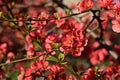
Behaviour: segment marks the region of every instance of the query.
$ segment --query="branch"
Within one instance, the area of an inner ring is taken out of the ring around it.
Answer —
[[[84,29],[83,32],[85,32],[90,25],[95,19],[95,17],[93,17],[91,21],[89,23]]]
[[[27,19],[19,20],[15,20],[11,19],[7,20],[0,20],[0,22],[8,21],[11,22],[18,22],[23,21],[21,22],[32,21],[47,21],[54,20],[58,20],[58,18],[54,18],[44,19],[38,19],[40,18],[36,19],[31,19],[33,18],[26,20]],[[62,17],[59,18],[62,19],[68,18],[74,16],[79,15],[83,13],[90,11],[88,10],[83,12],[78,13],[74,13],[70,15]]]
[[[48,52],[45,54],[40,54],[40,55],[28,58],[25,58],[12,61],[9,63],[2,63],[1,62],[0,67],[3,66],[10,64],[16,63],[20,62],[27,61],[35,59],[38,59],[40,56],[45,55],[45,57],[47,53],[47,55],[54,51],[55,50],[51,50],[53,51]]]
[[[100,35],[98,39],[101,40],[102,40],[103,34],[103,28],[102,24],[103,20],[100,19],[100,10],[91,10],[92,14],[93,12],[93,17],[97,20],[100,30]],[[95,14],[98,12],[98,15]]]
[[[12,61],[9,63],[2,63],[1,62],[0,67],[3,66],[12,64],[25,61],[29,61],[35,59],[36,59],[43,55],[44,54],[37,56],[29,58],[25,58]]]

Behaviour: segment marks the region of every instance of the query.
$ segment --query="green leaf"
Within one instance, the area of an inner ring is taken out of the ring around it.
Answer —
[[[2,12],[0,12],[0,17],[2,17]]]
[[[19,74],[19,72],[15,71],[9,74],[8,73],[9,76],[5,79],[8,80],[17,80],[17,78]]]
[[[40,48],[40,44],[38,42],[34,41],[33,42],[35,50],[39,50]]]
[[[33,31],[37,30],[37,28],[32,28],[31,31]]]
[[[59,21],[60,19],[60,17],[58,13],[56,13],[56,17]]]
[[[59,53],[58,58],[60,61],[63,61],[65,56],[64,53]]]
[[[26,19],[29,19],[31,17],[28,15],[24,15],[25,20]]]
[[[64,65],[68,63],[67,62],[63,62],[60,64]]]
[[[59,49],[60,45],[60,43],[56,43],[52,45],[52,48],[55,49]]]
[[[24,64],[25,68],[29,68],[31,64],[29,63],[31,62],[24,62]]]
[[[97,74],[99,68],[96,66],[95,65],[94,70]]]
[[[46,60],[55,62],[59,62],[57,58],[53,56],[49,56],[51,57],[46,58]]]
[[[31,31],[31,23],[28,21],[27,20],[26,25],[29,31],[30,29]]]

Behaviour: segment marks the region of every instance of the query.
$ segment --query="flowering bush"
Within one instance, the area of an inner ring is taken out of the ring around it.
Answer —
[[[66,5],[63,0],[1,0],[0,3],[0,80],[119,80],[120,78],[120,42],[119,44],[120,36],[119,37],[120,30],[120,0],[117,1],[113,0],[81,0],[76,4]]]

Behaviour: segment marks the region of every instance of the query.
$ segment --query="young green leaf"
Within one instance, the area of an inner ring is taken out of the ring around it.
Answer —
[[[59,53],[58,58],[60,61],[63,61],[65,56],[64,53]]]
[[[64,65],[68,63],[67,62],[63,62],[60,64]]]
[[[60,45],[60,43],[56,43],[52,45],[52,48],[55,49],[59,49]]]
[[[59,21],[60,19],[60,17],[58,13],[56,13],[56,17]]]
[[[26,27],[29,29],[27,30],[31,30],[31,24],[28,20],[26,23]]]
[[[57,58],[53,56],[49,56],[51,57],[46,58],[46,60],[55,62],[59,62]]]

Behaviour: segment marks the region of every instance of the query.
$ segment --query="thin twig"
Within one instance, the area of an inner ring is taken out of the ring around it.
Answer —
[[[58,18],[53,18],[45,19],[41,19],[37,18],[39,19],[31,19],[25,20],[27,19],[19,20],[15,20],[11,19],[7,20],[0,20],[0,22],[8,21],[9,22],[20,22],[33,21],[44,21],[57,20]],[[78,13],[74,13],[70,15],[62,17],[59,18],[61,19],[63,19],[68,18],[74,16],[79,15],[83,13],[90,11],[88,10],[83,12]]]
[[[45,54],[41,54],[37,56],[26,58],[16,60],[12,61],[9,63],[1,63],[0,66],[3,66],[11,64],[20,62],[27,61],[35,59],[38,59],[39,57],[47,54],[47,55],[51,53],[52,52],[54,51],[51,51]]]
[[[39,58],[41,55],[37,56],[29,58],[25,58],[12,61],[9,63],[1,63],[0,66],[3,66],[12,64],[20,62],[27,61]]]
[[[91,21],[89,23],[85,28],[83,31],[84,33],[90,25],[95,19],[95,17],[93,17]]]

